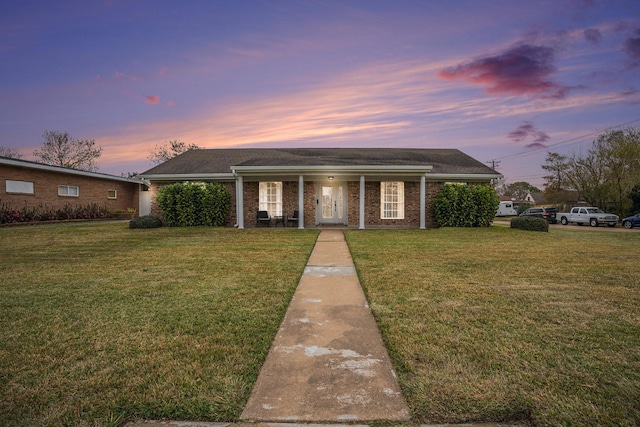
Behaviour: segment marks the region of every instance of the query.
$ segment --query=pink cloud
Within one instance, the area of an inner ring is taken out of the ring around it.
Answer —
[[[151,105],[155,105],[159,103],[159,101],[160,97],[156,95],[157,96],[145,96],[146,101],[147,99],[147,104]]]
[[[589,29],[584,30],[583,34],[586,41],[592,44],[597,45],[602,41],[603,37],[600,31],[596,29],[591,28]]]
[[[631,67],[635,67],[640,65],[640,28],[634,31],[634,34],[636,37],[631,36],[624,41],[623,49],[629,58]]]
[[[139,77],[134,75],[128,75],[128,74],[116,71],[115,73],[114,71],[114,77],[121,79],[127,79],[133,81],[139,81],[143,80]]]
[[[165,105],[168,107],[172,107],[175,106],[175,102],[173,101],[167,101]]]
[[[553,99],[564,99],[571,88],[552,82],[549,78],[556,70],[554,63],[555,50],[550,47],[525,44],[520,44],[494,56],[488,56],[480,58],[442,70],[438,73],[439,77],[446,80],[464,80],[483,86],[486,93],[491,94],[530,95],[534,97]]]
[[[529,144],[524,147],[529,148],[546,148],[545,142],[549,140],[550,136],[544,132],[540,131],[529,121],[525,121],[514,130],[506,136],[515,142],[522,142],[528,139],[533,139],[533,143]]]

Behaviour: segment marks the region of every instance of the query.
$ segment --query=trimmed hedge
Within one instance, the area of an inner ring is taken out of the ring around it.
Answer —
[[[519,229],[523,230],[532,231],[549,232],[549,226],[548,221],[542,218],[532,217],[515,217],[511,219],[510,227],[515,229]]]
[[[163,218],[168,226],[223,226],[229,213],[231,196],[224,186],[216,183],[186,182],[166,185],[159,189],[157,200],[161,209]]]
[[[151,216],[141,216],[131,220],[129,223],[129,229],[135,229],[137,228],[142,229],[157,228],[162,226],[162,222],[159,217]]]
[[[440,227],[476,227],[491,226],[500,202],[494,188],[488,185],[473,185],[445,184],[442,190],[437,194],[432,203],[433,216]]]

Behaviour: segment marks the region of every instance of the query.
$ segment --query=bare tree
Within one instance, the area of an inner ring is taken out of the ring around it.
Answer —
[[[21,159],[22,155],[16,150],[12,148],[0,146],[0,157],[4,157],[16,159]]]
[[[34,151],[34,155],[39,161],[50,165],[89,171],[97,171],[96,159],[101,155],[102,148],[95,146],[95,139],[80,139],[72,138],[67,132],[47,131],[43,135],[44,141],[40,150]]]
[[[547,164],[542,168],[561,178],[560,185],[566,189],[575,189],[590,204],[621,214],[625,214],[632,204],[629,195],[636,186],[640,185],[640,131],[636,127],[620,130],[609,130],[600,135],[586,155],[574,155],[568,159],[558,155],[551,158],[551,152],[547,159]],[[547,184],[547,190],[557,184],[551,175],[545,177]]]
[[[163,145],[156,145],[148,157],[148,159],[157,164],[162,163],[174,157],[187,151],[194,150],[203,148],[195,144],[188,144],[188,145],[184,142],[178,140],[174,140],[168,142]]]

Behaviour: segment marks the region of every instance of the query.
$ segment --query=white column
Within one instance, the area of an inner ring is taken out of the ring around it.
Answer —
[[[304,179],[303,175],[299,175],[299,194],[298,209],[299,213],[298,218],[298,229],[304,229]]]
[[[243,195],[243,180],[242,176],[238,176],[236,180],[236,210],[238,229],[244,229],[244,218]]]
[[[425,184],[425,176],[423,175],[420,179],[420,229],[424,229],[426,228],[425,224],[426,208],[425,195],[426,197]]]
[[[360,183],[359,206],[359,229],[365,229],[365,179],[364,175],[360,175]]]

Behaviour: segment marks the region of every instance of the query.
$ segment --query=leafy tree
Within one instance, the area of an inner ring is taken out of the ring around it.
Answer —
[[[571,189],[567,177],[570,166],[571,165],[568,157],[554,152],[549,152],[545,160],[545,164],[541,166],[548,174],[542,177],[545,181],[544,188],[545,186],[545,192],[557,192]]]
[[[67,132],[47,131],[43,134],[44,141],[40,150],[34,151],[34,156],[44,163],[50,165],[89,171],[97,171],[96,159],[101,155],[102,148],[95,145],[95,139],[80,139],[72,138]]]
[[[16,159],[21,159],[22,155],[16,150],[12,148],[0,146],[0,157],[4,157]]]
[[[521,181],[510,184],[504,184],[501,189],[501,194],[517,200],[522,200],[526,197],[528,192],[535,193],[541,192],[540,189],[526,182]]]
[[[628,212],[628,215],[633,215],[637,213],[640,213],[640,184],[635,186],[634,187],[628,196],[631,201],[631,206]]]
[[[203,148],[195,144],[188,144],[188,145],[184,142],[178,140],[174,140],[168,142],[163,145],[156,145],[147,158],[154,163],[159,164],[164,162],[178,155],[190,150],[200,149]]]

